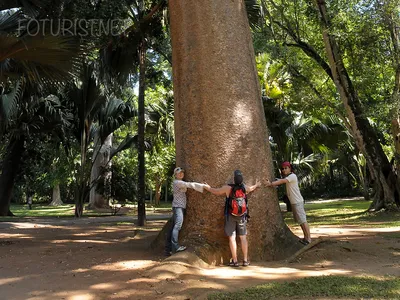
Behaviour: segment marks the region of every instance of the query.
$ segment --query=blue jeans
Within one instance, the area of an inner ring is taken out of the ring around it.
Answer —
[[[178,241],[179,237],[179,231],[181,230],[184,218],[184,208],[178,207],[173,207],[172,225],[171,230],[167,233],[166,242],[166,252],[172,251],[174,254],[179,247]]]

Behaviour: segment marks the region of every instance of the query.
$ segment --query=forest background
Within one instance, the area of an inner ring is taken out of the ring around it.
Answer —
[[[138,203],[139,224],[145,221],[145,202],[170,201],[172,173],[175,163],[174,104],[172,77],[172,58],[167,1],[61,1],[3,1],[0,5],[0,137],[0,215],[12,215],[11,203],[25,203],[30,196],[34,203],[75,203],[75,216],[83,216],[85,203],[90,208],[108,208],[111,203]],[[322,6],[310,1],[245,1],[252,30],[257,70],[266,122],[270,136],[265,142],[270,145],[277,178],[280,163],[287,160],[292,162],[301,181],[301,190],[306,199],[341,197],[362,195],[367,199],[373,199],[371,209],[399,209],[397,169],[399,148],[400,53],[399,42],[400,12],[396,1],[328,1]],[[96,22],[75,22],[73,29],[60,26],[58,34],[53,34],[54,27],[64,22],[31,22],[44,19],[59,20],[100,20]],[[98,25],[100,21],[114,20],[112,31]]]

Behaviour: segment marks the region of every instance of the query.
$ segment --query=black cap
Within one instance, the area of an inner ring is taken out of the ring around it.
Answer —
[[[235,170],[234,173],[234,183],[238,185],[238,184],[242,184],[243,182],[243,176],[241,171],[239,170]]]

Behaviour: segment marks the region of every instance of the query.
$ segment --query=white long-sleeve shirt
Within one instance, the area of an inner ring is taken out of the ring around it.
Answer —
[[[173,182],[173,196],[172,207],[177,207],[186,208],[187,198],[186,199],[186,194],[187,188],[190,188],[202,193],[203,193],[204,185],[199,183],[193,182],[186,182],[182,180],[175,179]]]

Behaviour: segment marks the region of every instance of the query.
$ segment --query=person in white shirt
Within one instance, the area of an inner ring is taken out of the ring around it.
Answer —
[[[172,184],[173,194],[172,208],[173,210],[172,223],[173,221],[171,230],[167,233],[165,249],[165,255],[168,256],[172,253],[180,252],[186,250],[186,246],[179,245],[178,241],[179,237],[179,231],[181,230],[184,219],[184,215],[186,208],[187,201],[186,194],[187,189],[190,188],[202,193],[205,186],[208,185],[194,182],[187,182],[183,181],[184,175],[184,170],[180,167],[174,168],[174,173],[175,179]]]
[[[304,208],[304,200],[301,194],[299,189],[297,176],[293,172],[292,164],[286,161],[282,163],[282,173],[286,177],[272,182],[270,182],[267,178],[266,183],[267,186],[276,186],[286,184],[286,191],[292,207],[292,210],[295,221],[298,222],[302,229],[304,236],[304,238],[299,241],[305,245],[311,243],[311,238],[309,226],[306,219],[306,214]]]

